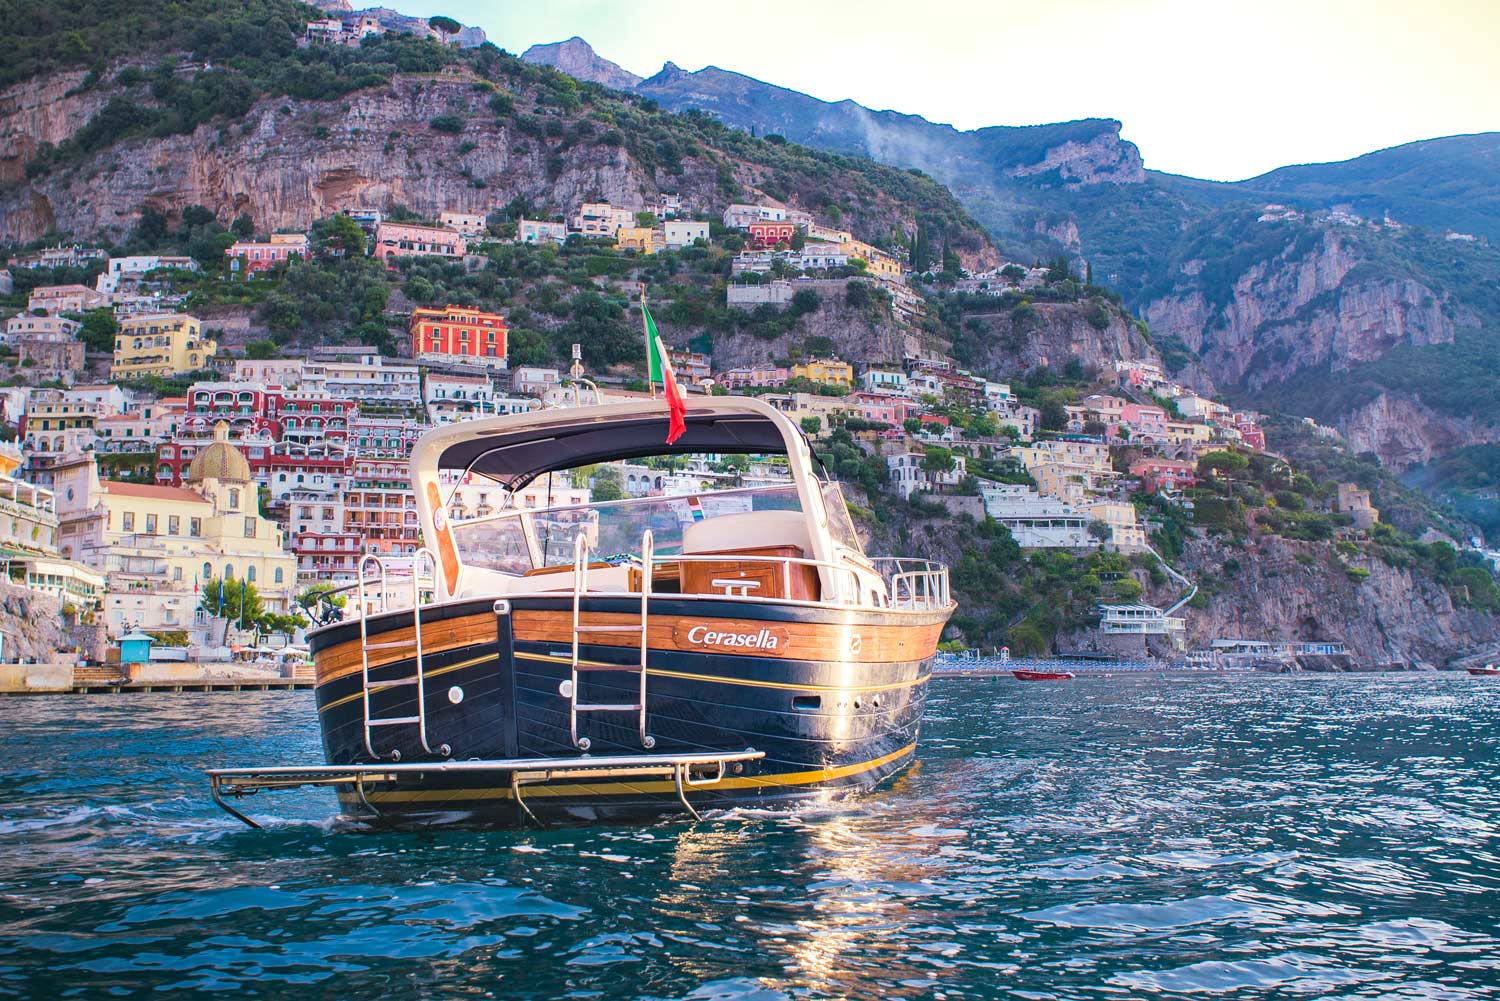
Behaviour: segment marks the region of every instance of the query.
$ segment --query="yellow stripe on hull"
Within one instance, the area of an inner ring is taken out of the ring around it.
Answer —
[[[819,784],[875,770],[913,752],[916,746],[915,742],[898,750],[869,761],[829,768],[760,776],[727,777],[705,789],[712,790],[769,788]],[[526,799],[545,797],[579,797],[654,794],[677,794],[677,785],[670,781],[650,781],[635,783],[575,784],[526,786],[523,794]],[[507,786],[494,788],[391,791],[367,791],[367,797],[372,804],[416,802],[428,804],[456,801],[511,799],[511,789]],[[341,791],[340,797],[348,806],[359,806],[358,796]],[[559,759],[559,767],[565,767],[566,759]]]

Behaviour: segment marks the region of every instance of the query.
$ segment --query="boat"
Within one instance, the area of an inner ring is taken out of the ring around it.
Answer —
[[[1033,681],[1072,680],[1076,677],[1074,673],[1066,671],[1054,671],[1023,669],[1018,669],[1011,672],[1017,680]]]
[[[879,786],[914,762],[928,680],[941,631],[954,609],[947,568],[929,560],[866,557],[836,482],[817,476],[807,436],[787,416],[755,398],[708,396],[687,401],[679,438],[667,445],[668,403],[650,398],[543,410],[449,424],[428,432],[413,448],[410,473],[424,546],[396,557],[365,556],[341,610],[328,603],[306,640],[314,661],[325,764],[209,770],[214,801],[253,827],[235,801],[257,792],[314,784],[335,788],[346,820],[397,825],[623,820],[860,792]],[[786,475],[777,482],[692,493],[553,505],[554,485],[595,464],[725,454],[769,456]],[[498,507],[471,513],[454,498],[479,483],[502,497]]]
[[[1492,663],[1481,667],[1474,667],[1468,668],[1468,674],[1473,675],[1487,676],[1494,675],[1500,675],[1500,667]]]

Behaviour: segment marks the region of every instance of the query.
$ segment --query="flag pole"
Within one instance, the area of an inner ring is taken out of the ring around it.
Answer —
[[[652,367],[651,361],[656,347],[653,343],[647,316],[646,297],[646,282],[638,282],[638,288],[644,340],[646,345],[647,376],[648,386],[652,399],[656,399],[655,382],[651,377]]]

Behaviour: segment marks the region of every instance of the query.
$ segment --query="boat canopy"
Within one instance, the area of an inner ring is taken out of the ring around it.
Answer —
[[[455,470],[484,476],[515,492],[545,473],[601,462],[664,455],[723,453],[790,455],[802,439],[801,431],[783,415],[758,400],[720,397],[691,402],[685,417],[686,432],[671,445],[665,443],[668,410],[664,399],[542,411],[457,423],[427,434],[412,453],[414,470]]]

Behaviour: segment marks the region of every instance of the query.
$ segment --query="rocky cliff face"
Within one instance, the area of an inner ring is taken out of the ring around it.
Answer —
[[[621,90],[629,90],[635,87],[642,78],[601,57],[581,38],[575,36],[562,42],[533,45],[520,58],[532,64],[552,66],[574,78]]]
[[[1190,281],[1179,290],[1147,303],[1142,312],[1154,331],[1179,338],[1192,349],[1217,384],[1259,389],[1309,369],[1344,370],[1360,362],[1374,360],[1396,346],[1451,343],[1455,330],[1437,293],[1414,280],[1358,267],[1362,260],[1331,230],[1309,251],[1299,255],[1292,246],[1271,259],[1250,266],[1233,281],[1226,296]],[[1195,259],[1184,264],[1184,275],[1197,275],[1205,262]]]
[[[1463,419],[1439,414],[1410,396],[1380,393],[1375,399],[1343,415],[1338,424],[1354,452],[1370,452],[1380,457],[1382,464],[1398,472],[1427,463],[1442,455],[1470,445],[1500,440],[1500,427],[1471,418]]]
[[[1358,583],[1349,577],[1331,545],[1294,542],[1271,536],[1260,536],[1251,558],[1227,549],[1213,539],[1197,539],[1188,546],[1181,568],[1190,576],[1213,574],[1222,588],[1202,611],[1187,610],[1189,646],[1206,645],[1211,639],[1240,637],[1302,641],[1342,641],[1349,646],[1355,666],[1368,669],[1388,665],[1439,668],[1473,653],[1500,646],[1500,618],[1455,605],[1445,588],[1374,559],[1361,559],[1352,565],[1370,571],[1369,577]],[[1225,560],[1237,556],[1240,568],[1233,576],[1224,573]]]
[[[981,370],[1012,373],[1026,372],[1043,366],[1059,370],[1075,357],[1087,368],[1099,371],[1112,370],[1115,360],[1142,360],[1160,364],[1160,356],[1133,323],[1111,310],[1108,324],[1101,329],[1089,321],[1089,305],[1080,303],[1037,303],[1030,307],[967,315],[963,320],[965,345],[970,349],[970,361]]]
[[[687,205],[703,211],[722,206],[725,169],[748,197],[763,197],[755,189],[765,170],[710,149],[682,158],[680,175],[644,168],[624,147],[594,140],[565,143],[524,133],[513,119],[499,119],[486,107],[487,95],[468,73],[450,70],[435,77],[398,77],[390,85],[355,92],[338,101],[314,102],[278,98],[260,102],[240,123],[202,126],[195,133],[122,142],[72,168],[25,180],[24,163],[40,141],[58,142],[83,124],[108,94],[63,98],[72,76],[33,81],[0,94],[1,170],[15,183],[0,187],[0,241],[30,241],[52,231],[110,238],[124,236],[145,206],[173,216],[189,205],[206,205],[225,220],[248,211],[259,229],[304,228],[314,220],[345,208],[403,206],[430,217],[446,210],[485,212],[520,196],[547,213],[569,211],[585,199],[643,208],[663,189],[679,193]],[[916,231],[914,209],[880,190],[847,208],[847,225],[861,234]],[[459,135],[434,130],[429,123],[441,115],[458,115],[466,124]],[[976,263],[995,260],[994,249],[975,231],[969,253]],[[823,180],[793,176],[793,197],[815,194]]]
[[[1072,189],[1103,184],[1114,185],[1143,183],[1146,177],[1139,151],[1133,144],[1122,140],[1116,133],[1100,133],[1084,141],[1071,140],[1047,149],[1039,161],[1010,168],[1011,176],[1021,178],[1046,174],[1055,171],[1066,187]]]

